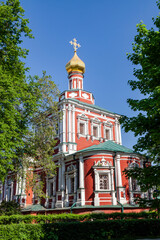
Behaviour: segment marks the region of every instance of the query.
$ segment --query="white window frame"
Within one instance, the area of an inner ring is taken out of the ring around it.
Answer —
[[[104,136],[104,140],[107,140],[105,141],[109,140],[113,140],[113,126],[111,122],[107,121],[105,122],[103,122]],[[106,130],[109,130],[109,139],[106,138]]]
[[[78,133],[78,138],[83,137],[87,137],[88,135],[88,122],[89,118],[84,114],[80,114],[82,115],[78,115],[77,119],[78,117],[78,128],[77,135]],[[80,124],[84,124],[84,133],[82,133],[84,134],[80,133]]]
[[[135,179],[134,179],[136,182],[136,189],[133,189],[133,179],[131,176],[129,179],[129,187],[131,192],[140,192],[141,190],[139,185],[138,184],[137,180]],[[132,162],[129,166],[129,168],[133,168],[138,167],[139,169],[139,164],[136,162]]]
[[[71,195],[76,193],[77,183],[76,179],[77,175],[77,172],[76,165],[72,165],[71,163],[71,165],[67,167],[66,178],[66,188],[68,192],[67,194]],[[71,178],[74,178],[74,190],[72,193],[71,190]]]
[[[107,191],[111,191],[111,170],[102,170],[94,169],[95,177],[95,191],[102,192]],[[108,175],[109,187],[108,189],[100,189],[100,175]]]
[[[75,192],[75,178],[73,174],[68,176],[69,178],[69,187],[68,191],[70,191],[67,193],[71,194],[74,194]],[[74,186],[73,187],[73,191],[71,191],[71,179],[73,179]]]
[[[56,192],[56,177],[51,178],[53,179],[48,179],[48,197],[49,197],[51,198],[55,196]],[[51,195],[51,191],[49,190],[51,190],[50,185],[51,184],[53,183],[53,195]]]
[[[101,137],[101,121],[97,118],[93,118],[95,119],[91,119],[91,136],[92,140],[99,140]],[[97,137],[93,135],[93,128],[96,127],[97,129]]]

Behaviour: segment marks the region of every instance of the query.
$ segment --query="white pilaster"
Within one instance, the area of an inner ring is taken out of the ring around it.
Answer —
[[[115,139],[116,143],[119,143],[118,138],[119,138],[119,134],[117,133],[119,133],[118,128],[118,120],[119,119],[115,118]]]
[[[94,202],[94,206],[99,206],[99,195],[98,197],[99,193],[97,192],[96,191],[98,191],[99,187],[98,179],[99,179],[98,173],[96,169],[94,169],[95,178],[95,193]]]
[[[72,141],[75,142],[75,105],[72,105]]]
[[[48,207],[48,177],[46,177],[46,196],[45,207]]]
[[[69,183],[68,174],[66,174],[66,186],[65,199],[65,207],[68,207],[69,205],[68,192],[69,187]]]
[[[121,172],[120,159],[120,155],[118,155],[116,156],[117,166],[117,178],[118,182],[117,186],[120,187],[122,187],[122,176]]]
[[[82,154],[79,158],[79,186],[81,197],[81,206],[85,205],[85,196],[84,181],[84,160]]]
[[[117,204],[117,200],[115,196],[114,185],[113,171],[113,169],[111,169],[111,184],[112,198],[112,204],[115,205]]]
[[[58,191],[62,190],[61,189],[61,178],[62,180],[61,171],[61,161],[59,161],[59,165],[60,165],[58,169],[59,169],[58,174]]]
[[[68,142],[71,142],[72,141],[71,136],[71,127],[72,123],[71,114],[71,104],[68,104]]]
[[[119,141],[120,145],[122,145],[122,141],[121,132],[121,125],[119,123]]]
[[[65,142],[66,142],[66,109],[65,104],[63,104],[63,107],[62,112],[63,114],[62,119],[63,117],[62,124],[62,130],[63,136],[62,141]]]

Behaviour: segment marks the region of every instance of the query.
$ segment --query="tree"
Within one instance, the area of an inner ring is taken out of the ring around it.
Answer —
[[[24,12],[18,0],[7,0],[6,3],[1,2],[0,7],[0,179],[4,180],[7,174],[9,169],[12,170],[14,169],[14,162],[22,155],[24,143],[23,138],[27,134],[28,130],[28,120],[35,110],[35,98],[33,94],[33,84],[27,83],[25,75],[26,70],[24,64],[20,59],[25,58],[28,52],[27,50],[21,48],[20,45],[22,42],[22,35],[32,38],[31,31],[27,26],[28,20],[23,18]]]
[[[8,215],[6,216],[15,215],[20,215],[21,213],[20,205],[14,201],[8,201],[10,202],[2,201],[0,207],[0,216],[3,215]]]
[[[36,196],[40,198],[45,196],[45,195],[43,190],[46,176],[50,178],[56,174],[56,169],[57,167],[53,161],[54,148],[57,142],[57,138],[58,124],[61,117],[61,113],[58,108],[58,103],[57,99],[59,96],[59,91],[51,76],[47,76],[45,71],[41,79],[37,76],[31,77],[28,78],[35,84],[34,88],[37,101],[36,104],[37,108],[32,117],[30,123],[30,129],[29,133],[25,137],[25,153],[21,159],[22,167],[17,169],[18,176],[22,177],[26,179],[27,190],[31,188]],[[41,171],[37,173],[37,167],[41,167]],[[27,169],[27,176],[23,169]]]
[[[133,91],[138,89],[142,95],[142,99],[128,99],[127,101],[129,105],[133,111],[138,111],[137,115],[133,117],[129,117],[125,116],[121,119],[122,126],[126,132],[130,131],[134,132],[134,136],[138,136],[138,141],[134,147],[135,151],[142,153],[146,156],[150,163],[147,168],[142,168],[128,169],[124,172],[128,177],[132,177],[137,179],[142,191],[146,191],[151,188],[156,188],[154,195],[154,200],[151,205],[148,200],[144,201],[143,199],[143,204],[150,204],[150,206],[155,206],[155,202],[158,198],[158,189],[160,186],[160,117],[160,16],[157,16],[155,20],[153,17],[154,28],[148,30],[143,22],[140,22],[137,26],[137,34],[134,39],[133,48],[133,53],[128,54],[128,58],[132,63],[135,67],[132,74],[136,77],[136,80],[131,80],[128,82],[131,87]],[[160,0],[158,0],[157,3],[158,8],[160,9]],[[159,204],[157,201],[156,208],[159,208]],[[142,203],[142,198],[140,202]]]
[[[54,173],[55,166],[52,160],[53,151],[53,147],[56,143],[54,138],[57,126],[59,116],[57,99],[59,92],[54,82],[52,81],[50,76],[46,76],[45,71],[41,79],[37,76],[25,78],[27,69],[22,59],[27,57],[28,50],[21,48],[22,38],[23,36],[33,38],[31,31],[27,25],[30,22],[24,18],[24,11],[20,4],[19,0],[8,0],[5,2],[0,2],[0,180],[4,181],[9,171],[13,172],[21,178],[26,177],[25,174],[27,167],[31,166],[34,170],[37,166],[41,166],[44,170],[44,174],[49,174]],[[32,186],[35,186],[33,179],[32,180]],[[52,114],[52,120],[50,117]]]

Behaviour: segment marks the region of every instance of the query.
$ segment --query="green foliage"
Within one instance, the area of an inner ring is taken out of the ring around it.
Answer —
[[[146,192],[148,190],[152,188],[156,190],[154,193],[154,199],[149,202],[147,199],[138,199],[139,204],[142,206],[149,206],[159,211],[159,207],[160,203],[158,199],[159,196],[158,191],[160,187],[160,169],[159,165],[160,161],[160,16],[157,16],[153,21],[154,27],[148,30],[143,22],[140,22],[137,26],[137,34],[134,39],[134,43],[132,44],[133,52],[128,54],[128,58],[132,63],[135,67],[133,71],[133,75],[135,76],[136,80],[131,80],[128,82],[132,90],[139,90],[141,94],[142,98],[140,100],[136,99],[128,99],[127,101],[132,110],[138,112],[137,116],[131,117],[124,116],[121,120],[122,126],[126,132],[130,131],[134,132],[134,136],[138,136],[138,141],[134,147],[135,151],[143,153],[147,158],[149,163],[144,162],[144,168],[142,169],[137,168],[133,169],[126,169],[125,173],[127,177],[131,177],[137,179],[142,191]],[[157,3],[158,8],[160,9],[160,0],[158,0]]]
[[[18,168],[18,173],[20,177],[26,178],[26,184],[28,191],[31,187],[34,192],[34,195],[39,198],[46,197],[43,190],[46,176],[50,178],[56,174],[56,169],[57,167],[53,161],[53,156],[55,144],[57,143],[57,138],[58,123],[60,119],[61,114],[58,108],[58,103],[59,91],[51,76],[47,76],[45,71],[41,79],[37,76],[32,77],[30,76],[28,80],[33,83],[34,89],[34,94],[36,101],[36,108],[30,121],[30,130],[24,139],[25,143],[25,153],[21,161],[22,165],[22,168]],[[36,169],[37,167],[41,167],[42,171],[37,174]],[[27,175],[24,169],[31,169],[27,171]]]
[[[130,80],[129,84],[132,90],[138,89],[144,98],[140,99],[142,100],[128,99],[127,101],[132,110],[139,112],[137,116],[129,118],[130,117],[124,117],[122,120],[124,128],[126,132],[130,131],[134,132],[135,136],[139,136],[137,144],[135,146],[135,150],[143,152],[145,150],[153,160],[159,161],[160,155],[160,15],[157,18],[153,20],[155,27],[148,30],[143,22],[137,25],[137,34],[132,45],[133,47],[133,53],[128,54],[128,58],[135,66],[133,75],[136,77],[136,80]],[[160,10],[160,1],[158,0],[157,4]]]
[[[17,177],[17,180],[23,180],[27,177],[27,184],[28,188],[32,188],[36,196],[43,197],[43,178],[47,176],[52,178],[55,173],[56,166],[52,161],[53,150],[56,143],[55,137],[56,135],[57,125],[60,115],[58,112],[58,106],[57,99],[59,95],[59,91],[49,75],[48,77],[44,71],[41,79],[37,76],[26,78],[26,70],[25,65],[22,59],[27,57],[28,50],[22,49],[21,45],[23,36],[33,38],[31,31],[27,25],[30,22],[24,18],[24,11],[20,4],[19,0],[7,0],[4,2],[0,1],[0,96],[1,100],[0,105],[0,180],[4,181],[9,171],[11,169],[13,178]],[[35,173],[36,166],[43,168],[42,176]],[[26,174],[26,169],[30,167],[31,171]]]
[[[8,215],[8,216],[16,214],[21,214],[21,212],[20,205],[14,201],[8,201],[10,202],[2,201],[0,205],[0,215]]]
[[[0,4],[0,94],[1,98],[0,109],[0,173],[0,179],[3,181],[8,171],[8,169],[13,170],[14,168],[14,162],[18,162],[19,156],[22,156],[23,148],[24,144],[23,139],[26,134],[27,134],[28,130],[27,126],[29,118],[33,113],[35,108],[34,101],[34,97],[31,91],[30,92],[31,87],[25,79],[25,69],[24,64],[20,59],[25,58],[27,53],[28,52],[20,47],[20,43],[22,43],[22,35],[32,38],[31,31],[27,26],[28,20],[23,18],[24,12],[18,0],[7,0],[6,3],[2,2]]]
[[[154,212],[142,212],[140,213],[113,213],[109,214],[101,213],[81,214],[80,215],[76,214],[57,214],[39,215],[35,215],[37,216],[31,215],[20,215],[4,216],[0,216],[0,225],[7,224],[29,223],[47,223],[66,222],[75,222],[94,221],[101,220],[105,221],[112,220],[133,219],[155,219],[158,215]]]
[[[42,224],[22,224],[0,225],[0,234],[1,238],[6,240],[11,239],[15,240],[24,239],[36,240],[40,239],[50,240],[48,239],[57,240],[75,240],[73,239],[80,240],[84,239],[88,240],[95,239],[99,240],[114,239],[134,239],[138,237],[156,237],[160,236],[160,221],[156,219],[152,220],[148,219],[136,219],[132,220],[119,220],[101,221],[99,220],[91,222],[85,222],[81,223],[75,222],[66,223],[66,222],[62,223]]]
[[[8,0],[5,2],[1,1],[0,6],[0,63],[3,69],[15,76],[19,77],[17,78],[22,78],[22,75],[23,77],[25,72],[24,65],[24,64],[18,57],[25,58],[28,53],[28,50],[20,48],[20,44],[22,43],[22,34],[26,37],[33,38],[31,31],[27,25],[29,23],[28,19],[24,19],[24,11],[20,4],[19,0]]]

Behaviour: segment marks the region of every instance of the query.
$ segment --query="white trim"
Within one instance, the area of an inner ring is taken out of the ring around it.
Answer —
[[[72,105],[72,141],[75,142],[75,105]]]
[[[111,170],[105,169],[101,170],[97,169],[94,169],[95,177],[95,191],[102,192],[107,191],[111,191]],[[100,184],[99,186],[100,182],[100,180],[99,176],[101,175],[108,175],[109,186],[108,189],[100,189]]]
[[[91,120],[90,118],[91,126],[91,139],[93,140],[97,139],[95,140],[99,140],[101,137],[101,121],[97,118],[92,118]],[[93,128],[96,127],[97,129],[97,136],[94,136],[93,133]]]
[[[77,124],[77,128],[78,128],[77,132],[78,138],[83,137],[88,137],[88,123],[89,119],[88,118],[85,114],[80,114],[82,115],[78,115],[77,118],[78,119]],[[84,124],[84,134],[80,133],[80,124]]]
[[[88,110],[87,114],[91,117],[98,118],[99,116],[100,119],[109,121],[109,120],[113,122],[115,122],[114,116],[112,120],[112,117],[105,117],[97,115],[100,113],[98,111],[96,115],[96,113],[94,114],[89,112],[92,111],[90,112],[96,111],[96,109],[90,109],[92,110],[85,109],[87,112]],[[84,113],[84,110],[81,110],[76,108],[76,112],[78,113],[82,113],[80,114]],[[105,115],[107,115],[106,113]]]

